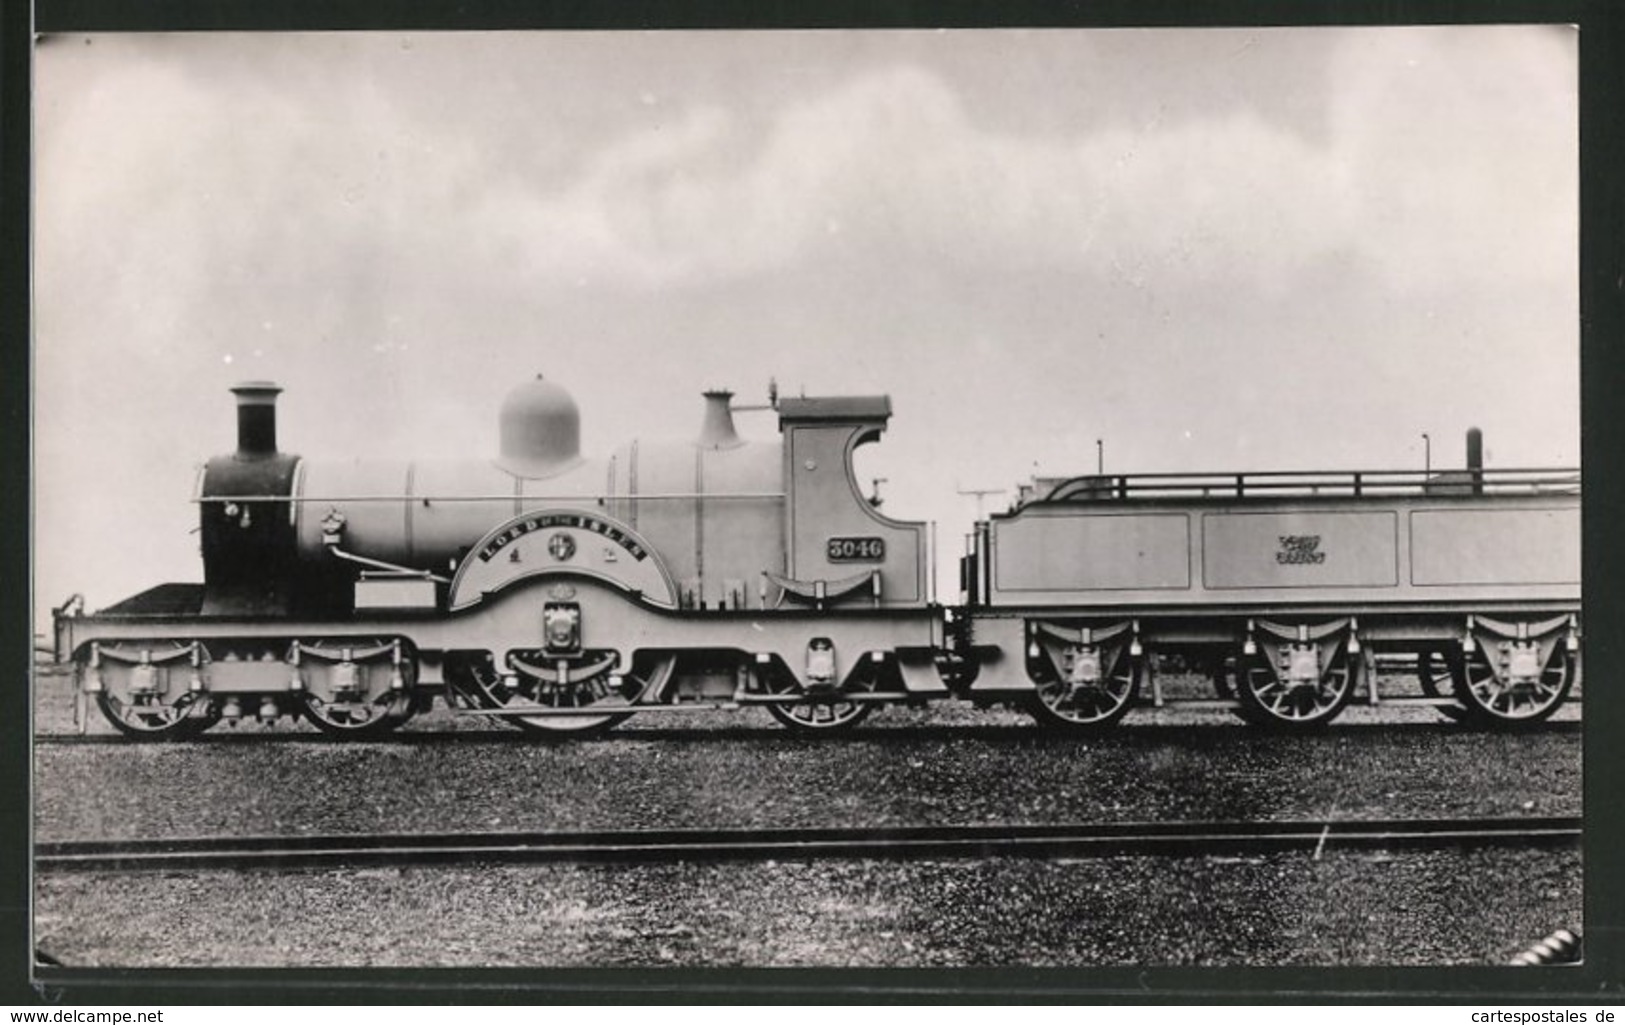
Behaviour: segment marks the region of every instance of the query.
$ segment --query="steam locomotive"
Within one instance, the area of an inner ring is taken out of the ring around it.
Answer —
[[[892,413],[887,396],[774,398],[779,438],[748,442],[736,431],[730,392],[706,392],[699,436],[673,444],[633,441],[600,460],[581,456],[579,408],[563,387],[539,377],[514,387],[500,408],[496,458],[431,461],[307,460],[276,448],[276,384],[238,385],[238,447],[205,463],[197,484],[204,582],[161,584],[91,615],[77,596],[54,611],[56,659],[73,664],[78,693],[127,736],[189,738],[219,722],[304,716],[326,733],[365,738],[393,730],[438,698],[455,711],[551,734],[603,730],[633,714],[761,705],[788,728],[816,731],[852,727],[879,705],[944,700],[1025,707],[1043,724],[1081,730],[1109,727],[1139,704],[1229,707],[1248,722],[1287,730],[1320,727],[1354,701],[1435,705],[1448,717],[1505,727],[1546,719],[1564,702],[1580,674],[1580,484],[1578,470],[1485,470],[1475,431],[1464,471],[1098,475],[1032,481],[1007,511],[978,520],[967,538],[957,603],[936,602],[931,527],[884,516],[855,483],[853,451],[881,436]],[[1211,679],[1212,696],[1192,699],[1167,689],[1157,667],[1173,658]],[[1415,675],[1420,694],[1383,683],[1396,663]]]

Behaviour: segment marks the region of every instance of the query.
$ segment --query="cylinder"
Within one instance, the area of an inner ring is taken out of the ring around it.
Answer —
[[[237,396],[238,418],[238,435],[236,457],[240,459],[266,458],[277,453],[276,426],[276,398],[282,389],[273,382],[263,381],[250,381],[235,386],[230,390]]]

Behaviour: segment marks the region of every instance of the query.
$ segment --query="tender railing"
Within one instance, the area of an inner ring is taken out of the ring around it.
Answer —
[[[1182,473],[1155,473],[1124,475],[1089,475],[1069,478],[1053,484],[1043,482],[1034,495],[1018,500],[1016,507],[1043,503],[1168,498],[1185,500],[1207,498],[1232,500],[1249,498],[1509,494],[1539,495],[1580,493],[1580,470],[1567,468],[1499,469],[1433,471],[1407,470],[1373,470],[1330,472],[1270,471],[1224,474]]]

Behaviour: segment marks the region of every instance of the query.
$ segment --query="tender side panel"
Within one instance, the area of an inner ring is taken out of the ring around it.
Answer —
[[[1191,585],[1190,517],[1180,512],[1136,515],[1038,516],[1000,523],[998,533],[999,555],[996,588],[1008,592],[1084,590],[1188,590]]]
[[[1202,580],[1208,589],[1392,588],[1399,584],[1398,514],[1390,510],[1372,512],[1293,510],[1282,512],[1229,512],[1202,514],[1203,554]]]
[[[1125,608],[1248,608],[1309,604],[1317,607],[1404,603],[1476,605],[1522,601],[1576,603],[1580,594],[1580,516],[1577,496],[1375,496],[1364,499],[1260,499],[1241,502],[1142,503],[1101,501],[1036,505],[991,521],[984,550],[988,561],[988,605],[997,607],[1078,606]]]
[[[1496,584],[1534,585],[1551,584],[1580,584],[1580,509],[1418,509],[1409,515],[1412,582],[1419,587]]]

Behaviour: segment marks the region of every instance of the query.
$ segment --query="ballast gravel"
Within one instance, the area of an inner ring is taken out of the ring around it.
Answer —
[[[591,739],[546,742],[523,735],[368,743],[301,742],[38,746],[35,753],[36,839],[149,838],[189,835],[914,825],[988,823],[1575,815],[1581,812],[1581,737],[1573,730],[1493,735],[1431,726],[1351,726],[1302,737],[1279,737],[1238,726],[1124,726],[1099,738],[1059,735],[1023,725],[945,729],[877,725],[837,736],[804,738],[769,728],[668,733],[626,730]]]
[[[43,876],[38,883],[37,944],[66,965],[147,967],[418,966],[432,967],[827,966],[831,967],[1389,965],[1503,964],[1557,927],[1581,930],[1577,853],[1480,849],[1464,852],[1277,854],[1252,858],[1126,858],[915,862],[830,861],[622,866],[492,866],[279,872]]]
[[[240,872],[43,873],[35,878],[35,939],[40,950],[70,966],[402,966],[568,968],[863,966],[962,970],[1021,966],[1498,965],[1559,927],[1583,932],[1580,853],[1506,848],[1454,851],[1281,853],[1255,857],[1153,857],[901,861],[821,860],[723,864],[467,866]],[[309,735],[260,742],[253,735],[180,744],[37,745],[33,757],[36,840],[277,834],[1503,816],[1581,813],[1581,731],[1569,725],[1500,735],[1442,725],[1432,710],[1354,710],[1324,733],[1283,738],[1243,727],[1227,714],[1138,712],[1112,733],[1080,737],[1041,731],[1018,713],[949,707],[885,711],[851,733],[807,738],[784,732],[761,711],[636,720],[602,737],[552,741],[518,733],[454,736],[466,723],[436,712],[398,739],[356,745]]]

